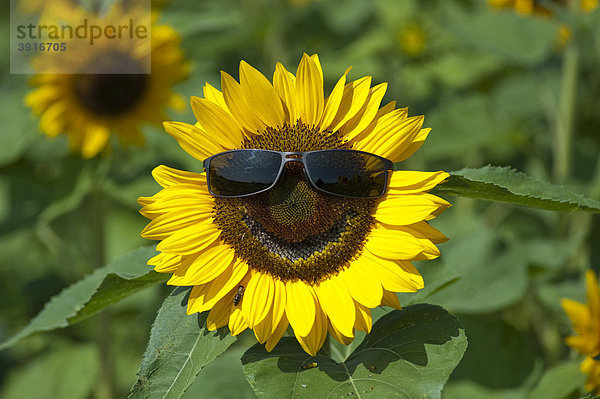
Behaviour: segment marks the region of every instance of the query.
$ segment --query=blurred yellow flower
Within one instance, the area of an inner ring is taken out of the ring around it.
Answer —
[[[525,15],[536,14],[546,16],[552,15],[552,10],[545,6],[543,2],[536,0],[488,0],[488,4],[496,8],[513,8],[518,12]],[[583,11],[588,12],[593,10],[598,4],[598,0],[581,0],[580,6]],[[567,4],[567,0],[548,0],[549,3],[556,3],[557,5],[566,6]]]
[[[418,56],[422,54],[425,49],[427,42],[427,38],[425,32],[422,27],[414,23],[409,23],[400,30],[398,38],[400,47],[404,53],[410,56]]]
[[[141,213],[152,220],[142,232],[144,238],[162,240],[156,247],[161,253],[149,261],[156,271],[173,274],[168,284],[179,286],[193,286],[188,303],[188,314],[209,311],[207,324],[210,331],[227,325],[234,336],[250,327],[270,352],[290,325],[305,352],[314,355],[322,347],[328,332],[342,344],[353,342],[356,330],[370,332],[372,322],[370,309],[382,305],[400,308],[395,292],[414,292],[423,287],[423,279],[410,261],[436,258],[440,254],[435,244],[448,240],[427,222],[447,208],[449,203],[426,192],[449,177],[445,172],[394,171],[380,198],[353,198],[321,192],[306,177],[306,172],[298,162],[290,162],[284,169],[283,177],[271,187],[244,197],[217,197],[210,195],[206,175],[158,166],[152,174],[163,189],[152,197],[140,197]],[[334,149],[360,150],[396,161],[405,160],[422,145],[431,129],[423,128],[423,116],[408,117],[407,108],[395,109],[395,101],[379,108],[388,84],[371,87],[370,75],[347,83],[347,70],[327,98],[324,93],[322,68],[318,57],[304,54],[295,76],[277,63],[272,82],[243,60],[239,68],[239,83],[223,71],[221,75],[221,92],[207,83],[204,89],[204,98],[192,97],[192,108],[198,121],[195,125],[178,122],[165,122],[166,131],[176,139],[184,150],[200,162],[221,152],[239,148],[294,152]],[[221,178],[223,188],[235,190],[243,183],[236,176],[249,168],[244,166],[233,175]],[[368,168],[368,162],[381,162],[374,157],[367,161],[352,157],[351,164]],[[244,185],[256,185],[260,177],[253,174]]]
[[[535,14],[542,15],[551,15],[551,10],[544,6],[542,2],[535,0],[488,0],[488,3],[492,6],[498,8],[514,8],[518,12],[525,15]],[[548,2],[553,2],[558,4],[565,5],[567,0],[551,0]]]
[[[31,84],[37,87],[26,96],[25,102],[40,118],[40,129],[49,137],[66,134],[72,149],[81,153],[83,157],[90,158],[96,156],[99,152],[108,147],[111,134],[116,134],[121,144],[143,144],[144,139],[140,129],[144,123],[159,125],[166,118],[165,109],[169,107],[182,109],[184,105],[183,99],[172,91],[172,86],[187,77],[189,66],[180,47],[180,37],[170,26],[151,25],[151,43],[149,50],[146,44],[135,47],[132,43],[120,40],[98,39],[93,45],[83,49],[77,48],[76,43],[67,52],[41,56],[33,61],[37,70],[59,63],[66,63],[73,72],[68,74],[40,73],[31,79]],[[56,18],[78,21],[91,18],[89,13],[74,7],[61,9],[53,8],[41,19],[46,22]],[[130,11],[123,13],[118,10],[102,17],[98,21],[116,21],[113,26],[118,26],[120,21],[128,21]],[[92,19],[89,24],[100,24]]]
[[[586,356],[581,366],[581,371],[588,375],[585,389],[600,394],[600,361],[594,359],[600,354],[600,291],[596,275],[593,270],[588,270],[586,274],[587,292],[587,305],[570,299],[562,299],[561,304],[564,310],[571,320],[575,334],[566,338],[566,344]]]

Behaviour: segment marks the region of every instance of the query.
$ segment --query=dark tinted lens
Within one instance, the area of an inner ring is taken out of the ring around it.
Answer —
[[[213,194],[223,196],[238,196],[252,194],[265,189],[272,185],[275,181],[281,165],[281,155],[271,152],[259,150],[243,150],[241,151],[233,151],[216,155],[211,159],[208,172],[210,187]]]
[[[386,171],[383,161],[378,157],[370,154],[353,151],[330,150],[311,153],[307,155],[305,160],[309,176],[314,185],[323,190],[335,194],[354,197],[376,197],[383,194],[386,186]]]

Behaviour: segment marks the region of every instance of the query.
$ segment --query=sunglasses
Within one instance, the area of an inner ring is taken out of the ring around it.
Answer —
[[[361,151],[341,149],[322,150],[305,152],[285,152],[257,149],[240,149],[219,153],[204,160],[203,165],[206,173],[209,192],[215,197],[244,197],[264,192],[274,187],[282,174],[286,163],[291,162],[298,162],[303,165],[305,175],[312,186],[317,190],[333,195],[356,198],[375,198],[384,195],[388,184],[388,171],[393,170],[392,161],[374,154]]]

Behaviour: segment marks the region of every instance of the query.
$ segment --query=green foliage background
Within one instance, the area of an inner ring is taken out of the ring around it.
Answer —
[[[426,303],[443,307],[462,323],[469,346],[442,393],[443,398],[579,398],[584,377],[578,370],[580,359],[564,345],[564,337],[572,332],[558,301],[563,297],[585,301],[584,269],[600,269],[600,225],[597,214],[569,210],[597,211],[600,193],[600,10],[584,15],[565,11],[552,18],[527,17],[491,9],[483,0],[336,0],[306,1],[250,0],[194,1],[174,0],[165,5],[159,21],[176,27],[193,68],[188,80],[175,87],[185,98],[201,94],[205,80],[219,88],[219,69],[235,75],[241,58],[269,76],[278,60],[294,71],[303,52],[319,54],[324,69],[326,92],[350,64],[352,79],[371,74],[375,83],[390,82],[384,102],[397,100],[399,106],[410,106],[410,115],[425,114],[425,125],[434,128],[423,148],[399,167],[406,169],[459,171],[436,191],[455,205],[433,223],[452,240],[442,245],[441,259],[417,264],[427,283],[422,293],[400,295],[403,306]],[[0,58],[0,123],[0,341],[5,341],[27,325],[52,297],[76,282],[70,297],[54,299],[55,309],[35,320],[22,335],[24,339],[0,353],[0,398],[94,398],[124,397],[134,384],[157,312],[172,289],[143,264],[154,250],[146,248],[121,256],[149,243],[138,236],[146,221],[138,212],[137,196],[154,194],[158,189],[149,172],[159,164],[197,171],[201,167],[158,127],[146,127],[147,147],[115,150],[109,166],[97,161],[86,162],[68,152],[64,136],[50,141],[37,130],[37,121],[22,102],[29,89],[26,76],[10,75],[8,57]],[[251,377],[272,367],[256,347],[243,354],[256,341],[250,332],[236,340],[223,355],[203,369],[183,397],[190,398],[255,398],[244,372],[260,393],[264,383]],[[577,62],[573,127],[570,145],[557,140],[569,78],[565,60],[575,47]],[[407,50],[406,34],[416,27],[424,35],[423,47],[416,52]],[[100,242],[104,242],[107,267],[95,271],[91,260]],[[563,23],[576,33],[570,44],[559,44],[556,33]],[[181,328],[181,337],[156,336],[152,339],[187,342],[180,318],[174,313],[170,322]],[[191,122],[195,119],[189,109],[170,115],[173,120]],[[358,344],[338,350],[334,360],[343,361]],[[99,209],[107,216],[101,230],[92,228]],[[0,48],[8,55],[7,29],[0,32]],[[263,356],[261,362],[240,364],[241,357]],[[521,176],[507,168],[485,168],[488,164],[514,168],[532,177]],[[7,6],[0,12],[0,22],[9,25]],[[439,312],[435,306],[416,305],[410,308]],[[93,317],[86,317],[123,297],[127,297]],[[139,380],[133,395],[145,397]],[[198,353],[199,367],[210,362]],[[391,371],[402,378],[402,365]],[[278,350],[285,351],[290,341],[284,340]]]

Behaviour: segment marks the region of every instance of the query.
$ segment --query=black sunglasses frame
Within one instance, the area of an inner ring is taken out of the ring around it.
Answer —
[[[206,172],[207,186],[211,196],[223,198],[240,198],[258,194],[265,192],[273,188],[277,183],[281,177],[285,166],[288,162],[298,162],[302,163],[305,175],[313,188],[328,194],[350,198],[378,198],[382,196],[387,192],[389,176],[387,171],[393,171],[394,167],[393,162],[386,158],[368,152],[349,149],[332,149],[303,152],[287,152],[259,149],[237,149],[222,152],[211,156],[203,161],[203,167]],[[378,158],[382,161],[384,168],[384,187],[381,194],[377,196],[370,197],[352,196],[335,193],[320,188],[314,183],[306,164],[305,159],[306,155],[313,153],[328,152],[332,151],[364,154]],[[281,163],[276,177],[273,183],[268,187],[259,191],[248,194],[230,196],[224,195],[219,195],[212,192],[210,182],[210,176],[209,169],[212,158],[225,154],[237,152],[244,152],[247,151],[261,151],[279,154],[281,157]]]

